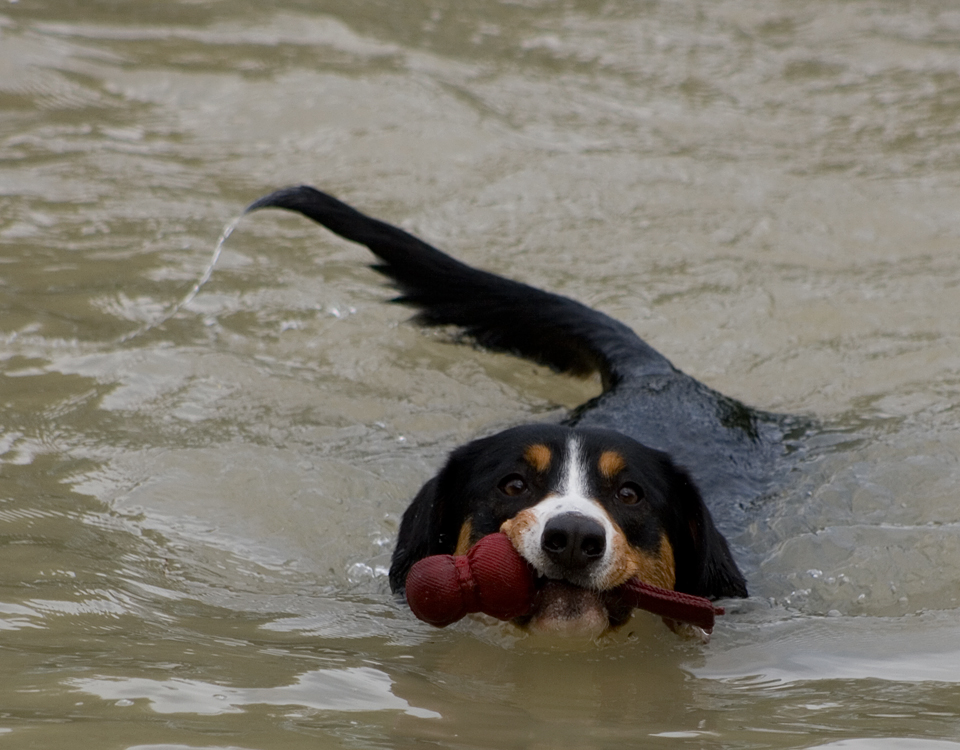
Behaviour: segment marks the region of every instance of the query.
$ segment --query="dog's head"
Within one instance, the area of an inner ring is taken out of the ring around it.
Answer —
[[[633,577],[661,587],[709,597],[746,596],[745,582],[690,477],[664,454],[613,431],[530,424],[469,443],[454,452],[441,472],[423,487],[403,517],[390,574],[392,589],[401,592],[411,564],[432,554],[463,554],[483,536],[502,530],[539,574],[539,591],[533,613],[516,623],[531,630],[595,636],[628,620],[631,612],[609,592]]]

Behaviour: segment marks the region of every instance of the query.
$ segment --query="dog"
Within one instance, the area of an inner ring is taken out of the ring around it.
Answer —
[[[721,394],[683,373],[623,323],[575,301],[464,264],[397,227],[368,216],[309,185],[280,189],[252,203],[246,212],[271,207],[296,211],[344,238],[367,246],[382,262],[373,266],[401,291],[395,301],[418,309],[415,320],[425,326],[455,326],[483,347],[526,358],[579,377],[599,372],[603,394],[575,409],[562,424],[527,424],[473,441],[453,451],[439,473],[424,484],[403,515],[388,577],[393,591],[402,596],[408,571],[416,561],[434,554],[463,554],[483,536],[502,530],[539,575],[534,612],[513,622],[527,631],[593,637],[621,626],[632,616],[609,592],[632,577],[661,587],[712,599],[747,596],[746,581],[709,509],[734,517],[776,487],[787,467],[791,433],[797,425],[790,417],[759,411]]]

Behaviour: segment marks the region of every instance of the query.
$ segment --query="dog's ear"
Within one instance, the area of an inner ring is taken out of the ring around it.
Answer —
[[[731,597],[744,597],[748,595],[745,579],[733,558],[726,540],[718,530],[695,484],[684,470],[674,467],[671,504],[679,512],[675,516],[669,534],[674,550],[676,573],[676,590],[710,598]]]
[[[389,578],[392,591],[402,594],[409,569],[419,560],[430,555],[453,553],[456,547],[459,531],[465,517],[464,481],[465,477],[463,454],[475,444],[469,444],[452,453],[441,472],[426,483],[403,514],[396,547],[392,556]]]
[[[431,554],[431,538],[434,534],[437,500],[436,493],[440,475],[434,477],[424,485],[403,514],[398,535],[397,543],[392,556],[389,577],[391,591],[402,595],[407,574],[414,563]]]

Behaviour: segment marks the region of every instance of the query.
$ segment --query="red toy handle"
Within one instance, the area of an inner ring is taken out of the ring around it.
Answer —
[[[715,616],[725,614],[724,608],[714,606],[707,598],[654,586],[632,578],[616,590],[618,594],[622,592],[625,601],[635,608],[640,608],[659,615],[664,618],[683,623],[688,623],[701,628],[707,633],[711,633],[715,622]]]
[[[406,580],[405,588],[408,605],[418,618],[436,627],[444,627],[457,621],[469,613],[482,612],[505,621],[527,614],[532,610],[536,593],[534,569],[521,557],[504,533],[496,533],[484,537],[463,556],[437,555],[423,558],[412,566]],[[609,593],[632,607],[644,609],[669,620],[695,625],[710,633],[714,625],[715,616],[724,614],[724,609],[715,606],[706,598],[651,585],[634,578]]]

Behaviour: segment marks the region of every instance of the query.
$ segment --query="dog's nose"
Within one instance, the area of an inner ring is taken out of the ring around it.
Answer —
[[[567,570],[582,570],[603,557],[606,545],[605,531],[602,525],[595,520],[578,513],[563,513],[552,518],[545,524],[541,539],[541,547],[544,553],[556,564]]]

